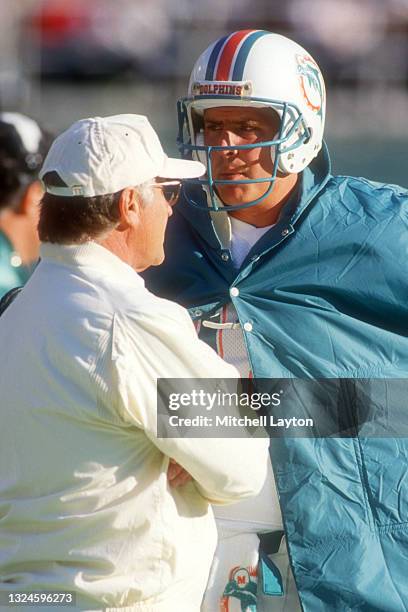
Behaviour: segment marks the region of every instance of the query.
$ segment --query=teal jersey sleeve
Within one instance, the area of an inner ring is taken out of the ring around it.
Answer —
[[[15,253],[12,245],[4,233],[0,232],[0,298],[12,288],[23,285],[28,279],[32,271],[32,268],[19,264],[16,253]]]

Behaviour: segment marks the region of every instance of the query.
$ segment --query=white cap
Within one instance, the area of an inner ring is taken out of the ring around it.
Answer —
[[[114,193],[128,187],[137,186],[156,177],[175,179],[195,178],[205,173],[205,166],[199,162],[189,160],[169,158],[164,152],[156,133],[145,116],[132,114],[124,114],[115,116],[89,118],[78,121],[56,138],[51,147],[40,172],[41,180],[48,172],[56,172],[66,186],[45,185],[46,192],[62,196],[80,196],[89,197]]]

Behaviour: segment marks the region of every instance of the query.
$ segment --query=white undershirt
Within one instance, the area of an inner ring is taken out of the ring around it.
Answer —
[[[247,255],[254,245],[274,224],[264,227],[256,227],[248,223],[242,221],[230,215],[231,229],[231,253],[233,262],[235,267],[239,268]]]

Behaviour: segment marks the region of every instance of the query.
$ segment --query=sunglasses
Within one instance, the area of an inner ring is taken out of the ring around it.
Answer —
[[[169,205],[171,206],[175,205],[179,197],[182,185],[181,181],[175,180],[170,181],[156,182],[151,184],[152,187],[161,189],[166,200]]]

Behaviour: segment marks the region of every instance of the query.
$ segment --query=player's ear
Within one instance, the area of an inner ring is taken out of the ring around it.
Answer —
[[[119,223],[116,229],[122,231],[138,224],[140,220],[140,215],[142,204],[140,195],[135,188],[126,188],[121,191],[118,203]]]

